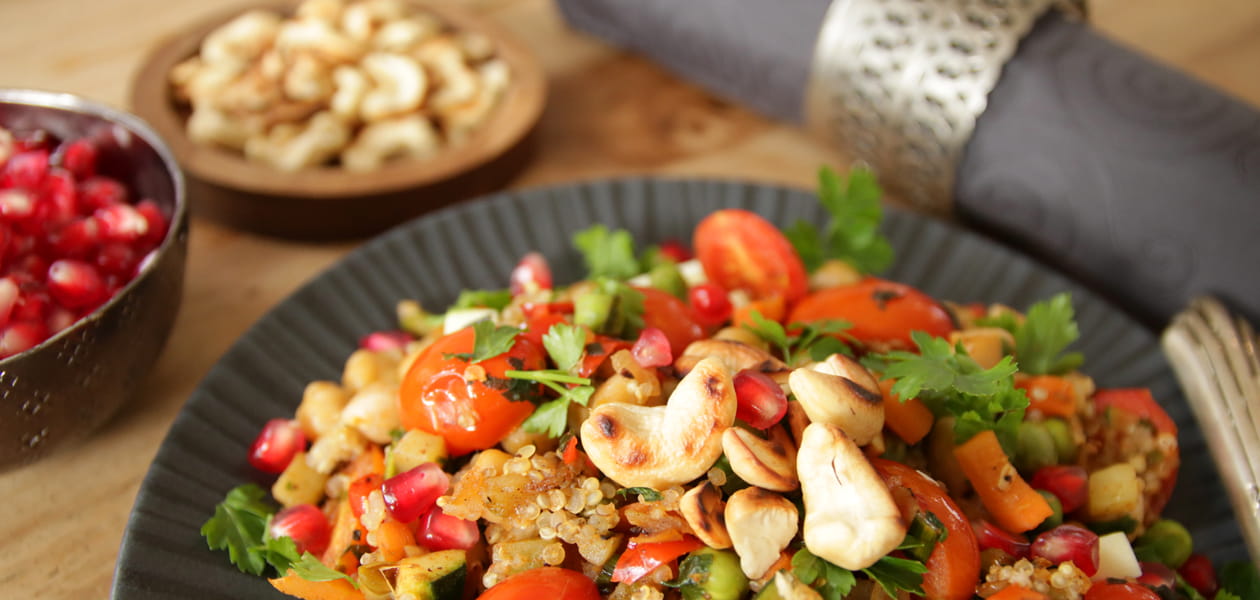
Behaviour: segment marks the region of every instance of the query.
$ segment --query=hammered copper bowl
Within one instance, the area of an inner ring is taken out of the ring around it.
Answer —
[[[170,230],[150,261],[133,280],[97,310],[32,349],[0,361],[0,471],[29,463],[101,426],[125,402],[133,396],[166,342],[180,302],[187,249],[188,222],[182,173],[171,154],[154,130],[134,116],[73,95],[26,90],[0,90],[0,125],[14,132],[42,129],[59,138],[89,137],[97,143],[100,155],[98,170],[129,185],[139,196],[154,199],[170,218]]]

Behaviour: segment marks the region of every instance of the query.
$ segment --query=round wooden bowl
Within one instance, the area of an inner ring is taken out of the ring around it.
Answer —
[[[185,134],[186,109],[177,105],[172,96],[168,76],[175,65],[198,52],[204,36],[248,9],[240,8],[202,22],[160,44],[145,60],[131,86],[131,110],[149,123],[165,141],[186,173],[190,206],[195,213],[239,229],[293,239],[320,240],[355,238],[374,234],[429,210],[501,188],[532,156],[529,135],[541,115],[546,95],[546,78],[539,62],[523,43],[492,21],[457,8],[443,5],[421,5],[455,29],[480,32],[494,42],[497,55],[509,65],[512,82],[490,117],[468,138],[428,159],[394,160],[371,172],[354,172],[331,166],[284,172],[245,159],[243,155],[225,148],[195,143]],[[258,6],[289,14],[296,4],[289,1]]]

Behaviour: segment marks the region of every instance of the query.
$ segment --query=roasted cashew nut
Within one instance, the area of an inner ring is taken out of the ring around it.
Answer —
[[[853,359],[839,354],[833,354],[824,361],[810,367],[794,369],[789,377],[789,385],[798,402],[813,423],[824,423],[839,426],[857,445],[866,445],[882,431],[884,420],[881,389],[873,375]]]
[[[361,118],[367,122],[377,121],[388,117],[411,112],[419,108],[424,100],[429,86],[428,78],[419,64],[409,57],[401,54],[377,52],[365,56],[361,64],[364,71],[375,85],[364,95],[360,109]]]
[[[684,493],[679,502],[679,510],[696,536],[709,547],[717,549],[731,548],[732,542],[726,526],[724,513],[725,507],[720,490],[710,482],[706,481]]]
[[[805,507],[804,544],[814,555],[847,569],[856,570],[868,567],[897,547],[905,537],[906,527],[899,510],[888,488],[857,445],[837,426],[815,422],[806,427],[798,453],[797,464]]]
[[[791,439],[781,426],[775,425],[768,432],[768,438],[764,439],[745,429],[733,427],[724,432],[722,440],[723,450],[735,474],[748,483],[765,489],[784,492],[795,490],[799,485],[796,472],[796,449]]]
[[[342,166],[351,171],[366,171],[376,169],[389,160],[395,158],[420,158],[432,156],[439,150],[440,144],[438,135],[430,122],[420,114],[382,120],[366,125],[355,139],[341,154]]]
[[[763,576],[778,559],[781,553],[795,537],[798,530],[798,510],[792,502],[780,495],[757,487],[748,487],[736,492],[728,499],[725,511],[726,523],[734,549],[740,558],[741,570],[751,579],[757,579]]]
[[[580,428],[582,445],[597,468],[610,478],[625,487],[648,487],[660,490],[694,480],[704,474],[721,456],[721,434],[735,422],[736,400],[731,376],[719,359],[711,359],[700,362],[678,385],[664,406],[645,407],[619,403],[604,404],[593,409]]]
[[[786,364],[762,349],[734,340],[709,338],[690,343],[675,360],[674,367],[681,373],[688,373],[699,361],[710,357],[717,358],[725,362],[728,369],[734,374],[749,368],[771,376],[789,370]]]

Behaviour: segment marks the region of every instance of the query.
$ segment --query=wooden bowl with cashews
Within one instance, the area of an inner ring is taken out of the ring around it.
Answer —
[[[167,143],[188,177],[188,194],[193,212],[239,229],[293,239],[324,240],[366,237],[440,206],[502,187],[530,156],[529,136],[545,105],[546,83],[542,69],[526,46],[491,21],[448,5],[427,5],[405,0],[304,0],[236,10],[205,21],[169,39],[152,52],[132,82],[131,109],[148,122]]]

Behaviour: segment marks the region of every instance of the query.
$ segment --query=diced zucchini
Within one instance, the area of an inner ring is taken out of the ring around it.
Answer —
[[[441,464],[448,457],[444,439],[440,436],[419,430],[409,430],[392,447],[391,453],[395,464],[396,472],[404,472],[423,464],[431,462]]]
[[[466,570],[466,553],[462,550],[445,550],[419,556],[406,558],[399,562],[395,587],[395,596],[410,595],[417,600],[460,600],[464,590]]]
[[[272,486],[272,496],[285,507],[295,506],[301,504],[317,504],[325,496],[325,486],[329,476],[319,472],[308,465],[305,453],[298,452]]]

